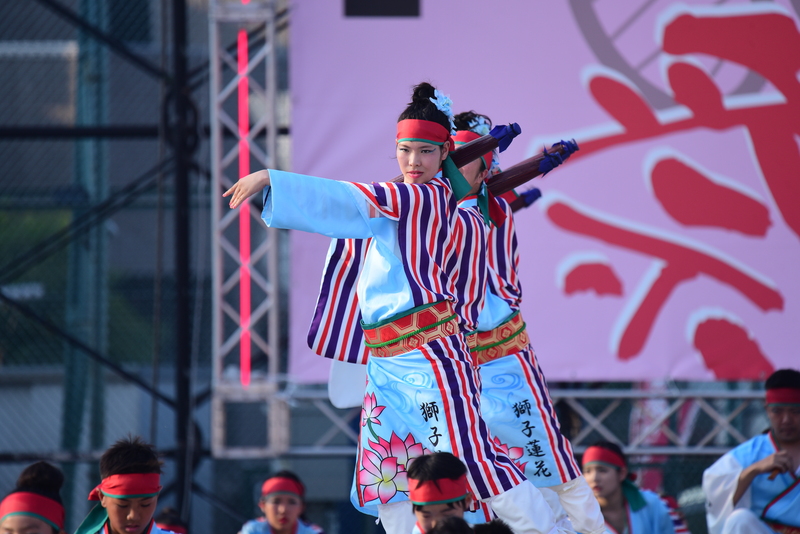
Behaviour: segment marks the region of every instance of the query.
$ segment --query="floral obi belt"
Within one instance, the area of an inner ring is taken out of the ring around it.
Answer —
[[[529,338],[526,331],[526,325],[518,310],[505,322],[489,331],[476,333],[476,346],[470,350],[479,366],[502,357],[519,353],[529,345]]]
[[[417,307],[378,323],[368,324],[362,323],[365,340],[365,344],[370,350],[372,356],[383,357],[394,356],[415,350],[423,345],[435,340],[453,335],[459,332],[458,317],[454,310],[452,302],[448,301],[442,301]]]

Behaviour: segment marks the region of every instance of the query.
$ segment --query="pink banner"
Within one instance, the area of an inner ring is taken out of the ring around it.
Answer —
[[[518,213],[525,318],[534,347],[550,380],[759,379],[780,367],[796,366],[800,338],[800,148],[800,38],[797,2],[652,2],[629,3],[574,1],[540,3],[505,1],[488,4],[478,0],[421,0],[419,17],[345,17],[344,2],[296,1],[292,7],[291,80],[293,111],[293,171],[341,180],[382,181],[399,174],[394,157],[394,125],[416,82],[427,80],[452,97],[456,112],[471,109],[489,115],[496,123],[519,122],[524,132],[501,157],[501,166],[509,166],[562,138],[576,138],[581,148],[566,164],[534,184],[545,194],[534,206]],[[327,382],[329,363],[306,348],[306,341],[328,239],[292,232],[291,375],[298,382]]]

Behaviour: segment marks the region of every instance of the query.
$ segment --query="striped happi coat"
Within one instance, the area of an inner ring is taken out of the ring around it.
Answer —
[[[471,196],[462,200],[459,204],[457,224],[457,234],[455,238],[460,244],[456,253],[452,257],[448,270],[453,273],[456,295],[456,310],[463,331],[469,333],[476,331],[478,327],[479,314],[484,305],[487,285],[487,234],[489,230],[477,205],[477,200],[475,196]]]
[[[426,184],[383,183],[365,184],[333,181],[270,170],[272,186],[266,189],[263,219],[270,226],[311,231],[339,239],[332,244],[309,337],[310,346],[323,355],[346,361],[364,361],[363,338],[358,318],[368,324],[381,322],[416,307],[445,300],[455,302],[455,276],[465,274],[462,254],[473,249],[466,240],[486,238],[471,231],[484,225],[466,227],[459,219],[456,200],[448,181],[439,177]],[[426,451],[451,451],[467,465],[470,487],[476,497],[484,499],[504,492],[525,480],[518,468],[492,443],[479,411],[479,390],[465,338],[460,333],[430,342],[412,351],[388,358],[367,358],[367,384],[363,406],[356,473],[357,505],[365,511],[374,511],[375,505],[407,500],[406,463]],[[387,468],[393,476],[387,480]]]
[[[562,484],[580,476],[581,472],[574,458],[570,443],[562,434],[544,376],[533,349],[530,344],[525,350],[478,366],[482,385],[481,412],[494,437],[535,485],[544,487]],[[490,229],[488,240],[488,293],[479,320],[479,331],[488,331],[503,323],[519,310],[522,297],[522,290],[518,274],[519,258],[515,225],[511,209],[505,200],[497,199],[507,214],[502,227]]]

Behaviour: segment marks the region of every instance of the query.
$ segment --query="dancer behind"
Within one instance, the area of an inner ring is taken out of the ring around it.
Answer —
[[[626,459],[619,446],[613,443],[601,441],[587,448],[582,459],[583,472],[600,505],[606,524],[613,533],[644,534],[669,534],[687,532],[682,520],[677,514],[672,512],[662,498],[650,491],[637,488],[630,479]]]
[[[466,466],[452,454],[445,452],[438,452],[417,458],[409,467],[408,476],[410,491],[410,498],[417,521],[412,534],[480,533],[510,534],[512,531],[504,521],[498,520],[470,526],[464,519],[464,514],[469,510],[472,499],[467,486],[466,477]]]
[[[239,534],[325,534],[319,526],[305,522],[303,516],[305,505],[304,499],[305,487],[297,475],[291,471],[285,470],[277,473],[266,480],[262,486],[259,507],[266,517],[248,521],[242,528]]]
[[[0,531],[4,534],[53,534],[64,533],[65,513],[59,492],[64,482],[63,474],[59,469],[45,462],[40,461],[25,468],[18,478],[15,489],[0,502]]]
[[[154,520],[159,529],[177,534],[188,534],[188,525],[184,522],[175,508],[169,507],[165,507],[156,515]]]
[[[766,396],[765,408],[769,422],[769,430],[743,443],[724,455],[703,473],[703,488],[707,501],[707,522],[710,534],[747,534],[800,533],[800,372],[793,369],[780,369],[769,376],[765,382]]]
[[[76,534],[144,534],[158,534],[165,532],[158,527],[153,520],[161,487],[160,483],[161,463],[152,445],[146,443],[138,436],[130,436],[116,442],[101,455],[100,464],[101,483],[89,494],[89,500],[100,502],[90,512],[76,531]]]
[[[404,182],[362,183],[334,181],[272,170],[260,171],[244,177],[225,193],[233,209],[264,188],[264,220],[269,226],[310,231],[331,237],[363,239],[368,248],[356,290],[365,339],[371,351],[367,364],[368,382],[362,414],[362,428],[357,457],[358,494],[361,506],[375,506],[388,534],[407,534],[414,527],[405,472],[410,461],[427,449],[452,451],[467,465],[469,486],[479,499],[489,501],[497,514],[520,533],[554,531],[552,511],[507,456],[493,446],[478,407],[478,390],[468,348],[454,311],[455,290],[449,266],[460,251],[454,235],[458,217],[452,182],[464,181],[448,157],[451,150],[449,100],[425,82],[416,87],[410,104],[397,121],[396,152]],[[324,327],[347,328],[347,324],[331,324]],[[444,167],[444,177],[437,174]]]
[[[463,518],[465,512],[469,510],[472,500],[467,481],[467,468],[457,457],[447,452],[438,452],[417,457],[408,468],[409,498],[412,504],[416,522],[413,534],[425,534],[446,518]]]
[[[478,326],[477,345],[471,349],[480,373],[481,395],[481,412],[495,440],[509,451],[519,451],[513,457],[536,487],[553,489],[576,530],[589,534],[605,532],[603,518],[596,500],[581,474],[573,456],[570,442],[562,435],[545,379],[529,340],[520,311],[522,292],[518,276],[519,256],[514,218],[508,203],[500,198],[499,204],[506,212],[503,226],[491,228],[487,239],[488,279],[485,301],[476,320]],[[492,128],[490,118],[471,111],[458,114],[454,119],[457,129],[456,144],[470,142]],[[482,188],[493,166],[492,153],[461,168],[474,193]]]

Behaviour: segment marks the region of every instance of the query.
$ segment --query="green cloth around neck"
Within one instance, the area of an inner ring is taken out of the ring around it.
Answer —
[[[452,158],[448,155],[442,163],[442,175],[449,180],[455,196],[459,201],[470,194],[471,187],[458,168],[452,160]]]
[[[108,519],[108,515],[106,509],[99,503],[97,503],[76,530],[74,534],[94,534],[100,531],[105,523]]]
[[[622,492],[624,497],[630,506],[632,511],[636,512],[644,508],[647,504],[638,487],[633,482],[627,479],[622,482]]]

